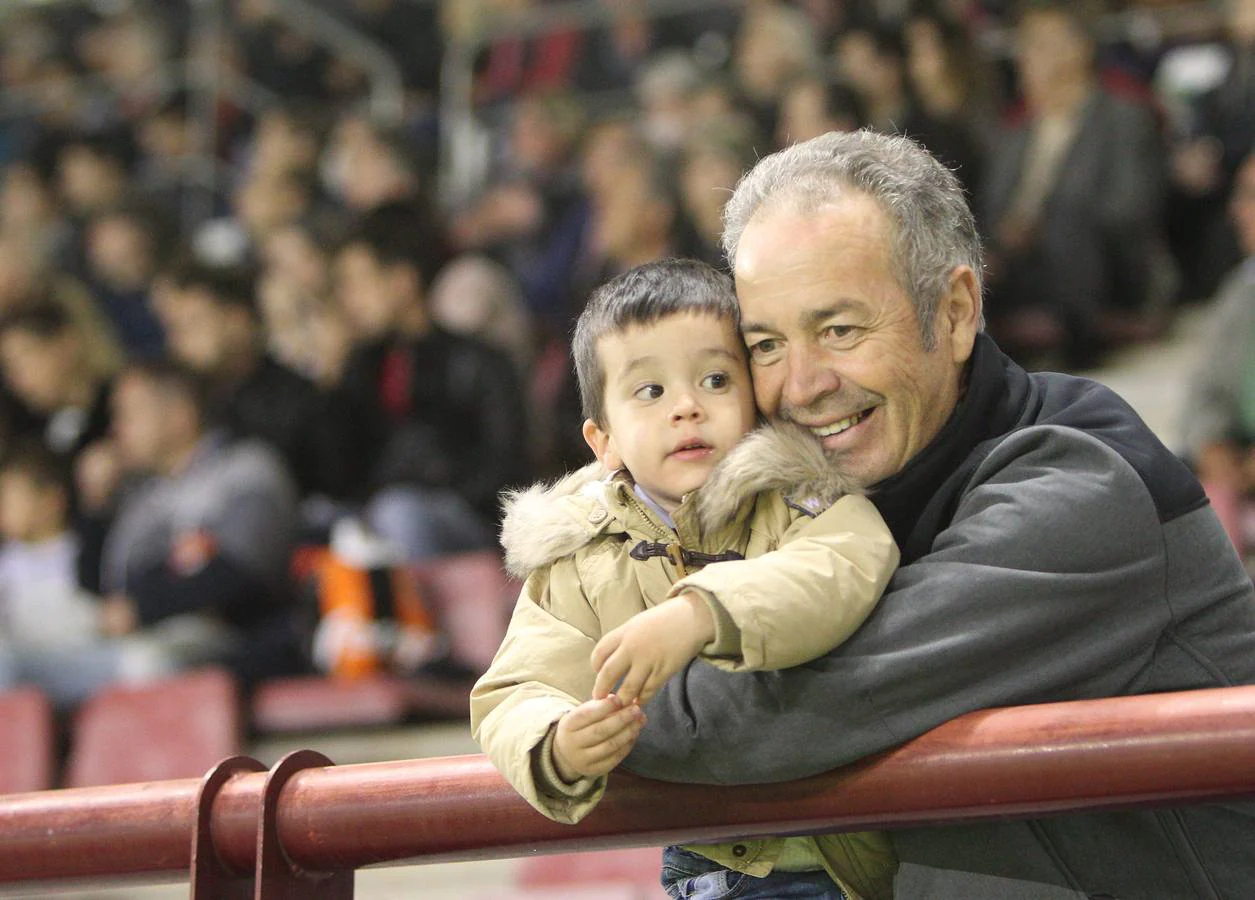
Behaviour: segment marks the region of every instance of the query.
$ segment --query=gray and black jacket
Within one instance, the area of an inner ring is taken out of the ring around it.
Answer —
[[[1197,481],[1117,395],[1093,381],[1056,374],[1026,374],[982,334],[977,341],[964,398],[937,438],[901,471],[870,492],[902,549],[902,564],[878,607],[851,640],[820,660],[783,672],[729,673],[695,665],[669,683],[648,707],[649,722],[626,767],[662,780],[714,783],[773,782],[819,773],[899,744],[965,712],[993,707],[1255,683],[1255,593]],[[903,865],[895,887],[899,899],[1113,897],[1126,900],[1250,897],[1255,889],[1255,804],[1234,803],[901,831],[893,839]]]

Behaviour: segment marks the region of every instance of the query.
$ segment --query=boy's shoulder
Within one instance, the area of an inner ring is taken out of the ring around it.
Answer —
[[[594,542],[601,536],[626,531],[622,516],[622,507],[613,475],[598,463],[594,463],[551,482],[540,482],[528,488],[503,494],[503,516],[501,530],[501,544],[505,554],[506,567],[514,577],[524,578],[532,572],[573,554]]]

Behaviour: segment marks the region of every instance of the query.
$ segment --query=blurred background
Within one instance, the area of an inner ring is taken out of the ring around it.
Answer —
[[[914,136],[954,169],[969,194],[988,248],[986,310],[990,332],[1023,366],[1087,373],[1118,389],[1199,473],[1239,552],[1255,545],[1255,161],[1255,2],[931,0],[5,0],[0,18],[0,690],[36,689],[51,708],[52,763],[39,787],[152,776],[147,772],[85,774],[85,709],[105,696],[160,687],[207,667],[228,677],[223,751],[246,749],[271,762],[285,746],[315,746],[342,762],[473,751],[464,721],[466,688],[496,650],[516,586],[501,572],[495,544],[498,493],[586,462],[567,339],[589,290],[617,272],[662,256],[694,256],[726,268],[719,242],[722,206],[741,173],[767,153],[827,131],[865,127]],[[444,884],[455,897],[470,867],[420,871],[396,890]],[[484,897],[517,880],[517,866],[491,863]],[[172,757],[193,775],[207,767],[176,750]]]

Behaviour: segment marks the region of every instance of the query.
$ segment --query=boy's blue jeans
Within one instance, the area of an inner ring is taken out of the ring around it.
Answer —
[[[728,897],[743,900],[848,900],[847,896],[826,872],[773,872],[764,877],[757,877],[727,869],[706,858],[676,846],[664,849],[661,882],[668,895],[675,900],[723,900]]]

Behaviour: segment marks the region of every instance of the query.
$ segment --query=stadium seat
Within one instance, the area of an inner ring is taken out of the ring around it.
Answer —
[[[202,775],[222,759],[240,753],[242,740],[240,703],[235,678],[222,669],[206,668],[140,687],[109,686],[92,697],[78,710],[71,734],[71,749],[64,780],[66,788],[193,777]]]
[[[6,794],[42,790],[53,787],[55,764],[55,726],[51,702],[42,691],[34,687],[19,687],[0,693],[0,794]]]
[[[521,585],[505,573],[500,554],[493,549],[432,559],[415,567],[426,598],[433,608],[450,643],[450,652],[453,658],[475,671],[486,671],[503,639],[510,612]]]

